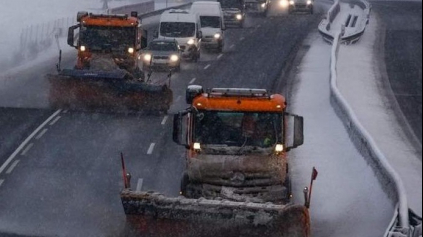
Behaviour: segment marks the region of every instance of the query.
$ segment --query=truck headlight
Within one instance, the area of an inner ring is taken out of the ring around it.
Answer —
[[[173,62],[178,62],[179,60],[179,56],[177,55],[171,55],[170,60]]]
[[[144,60],[150,62],[152,58],[152,55],[151,54],[147,54],[145,55],[144,56]]]
[[[193,149],[197,152],[201,152],[201,144],[199,143],[194,143]]]
[[[136,51],[135,50],[134,48],[128,48],[128,53],[132,54]]]
[[[221,34],[220,33],[216,33],[214,36],[215,39],[220,39],[221,38]]]
[[[281,144],[277,144],[275,148],[275,152],[278,153],[282,153],[284,150],[284,146]]]
[[[260,6],[263,8],[266,8],[266,3],[264,3]]]
[[[310,0],[308,0],[307,3],[307,5],[312,5],[314,3]]]
[[[189,45],[194,45],[195,44],[195,40],[194,39],[190,39],[187,43]]]
[[[80,46],[80,50],[81,52],[85,52],[87,50],[86,46]]]
[[[242,14],[237,14],[236,17],[237,20],[242,20],[243,18]]]

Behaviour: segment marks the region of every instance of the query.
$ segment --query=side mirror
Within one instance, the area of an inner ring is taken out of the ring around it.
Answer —
[[[287,114],[286,117],[287,119],[292,118],[293,118],[293,138],[292,145],[287,147],[287,151],[289,151],[298,147],[304,144],[304,118],[302,117],[297,115]],[[287,123],[290,124],[292,123]]]
[[[79,28],[79,25],[76,25],[69,27],[68,33],[68,37],[67,41],[68,45],[72,47],[77,48],[76,44],[75,46],[74,38],[75,30]]]
[[[190,149],[190,146],[189,146],[183,131],[183,122],[184,118],[189,113],[188,111],[184,111],[179,113],[174,116],[174,120],[173,137],[173,141],[177,144],[183,146],[187,149]]]
[[[203,38],[203,34],[202,31],[198,31],[197,36],[198,39],[202,39]]]

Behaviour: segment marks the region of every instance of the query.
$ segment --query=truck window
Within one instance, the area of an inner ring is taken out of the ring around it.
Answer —
[[[194,23],[174,22],[162,22],[160,28],[160,35],[165,37],[180,38],[184,38],[193,37],[195,36],[196,28],[196,24]]]
[[[221,18],[217,16],[202,16],[200,17],[201,23],[201,27],[206,28],[221,28]]]
[[[126,49],[130,47],[134,47],[137,35],[136,34],[136,27],[107,27],[91,26],[81,27],[80,37],[80,41],[81,45],[88,47],[91,51],[104,50],[121,50],[126,51]]]
[[[273,147],[277,143],[282,141],[282,115],[275,113],[257,113],[227,112],[205,111],[198,113],[195,119],[194,140],[204,145],[224,145],[238,147],[243,147],[247,146],[265,148]]]

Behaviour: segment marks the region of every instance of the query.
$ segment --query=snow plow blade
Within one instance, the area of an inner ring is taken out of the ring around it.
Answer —
[[[135,192],[128,190],[121,191],[121,198],[125,213],[132,230],[137,232],[140,236],[153,237],[214,237],[218,236],[233,237],[260,237],[310,237],[310,218],[308,209],[304,206],[298,205],[280,205],[240,202],[200,199],[188,199],[183,197],[169,198],[157,193],[147,192]]]
[[[148,112],[167,112],[173,100],[173,93],[169,87],[170,83],[158,84],[150,84],[143,81],[133,80],[127,72],[123,70],[104,71],[82,70],[63,70],[57,75],[47,75],[50,85],[50,94],[49,96],[50,106],[56,109],[87,110],[122,112],[137,112],[141,111]]]

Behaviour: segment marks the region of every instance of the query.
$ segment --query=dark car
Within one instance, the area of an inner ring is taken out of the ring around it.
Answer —
[[[170,70],[180,71],[181,67],[181,51],[179,46],[176,40],[170,39],[154,39],[148,46],[144,51],[142,55],[143,67],[145,71],[154,70],[165,70],[172,69]]]

